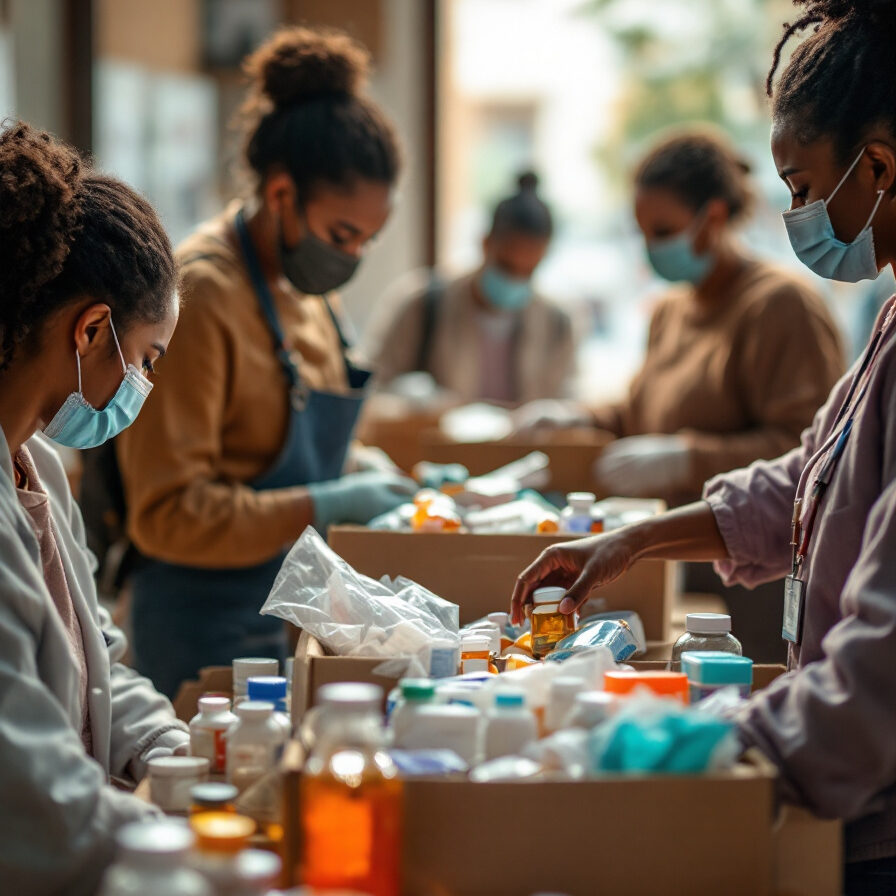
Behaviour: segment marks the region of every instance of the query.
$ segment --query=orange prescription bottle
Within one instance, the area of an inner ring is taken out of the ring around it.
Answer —
[[[464,634],[461,641],[461,674],[473,672],[490,672],[490,651],[491,643],[487,634]]]
[[[547,587],[534,590],[533,599],[534,607],[531,615],[532,653],[537,658],[541,658],[551,651],[557,642],[575,631],[575,614],[561,614],[558,607],[567,592],[561,587]]]
[[[658,696],[673,698],[684,704],[689,704],[689,688],[687,676],[683,673],[664,671],[653,671],[639,672],[618,670],[605,672],[604,679],[604,690],[609,693],[620,695],[630,695],[637,687],[646,687]]]
[[[383,689],[371,684],[340,683],[323,686],[317,693],[321,708],[320,731],[314,749],[307,761],[300,785],[300,818],[303,852],[300,874],[303,883],[314,891],[347,890],[378,896],[400,896],[400,876],[403,806],[402,786],[392,761],[381,748],[383,736],[381,710]]]
[[[192,815],[189,824],[196,836],[194,865],[212,886],[215,892],[228,892],[237,882],[236,862],[240,853],[248,848],[250,839],[256,829],[255,822],[250,818],[231,812],[210,811]]]

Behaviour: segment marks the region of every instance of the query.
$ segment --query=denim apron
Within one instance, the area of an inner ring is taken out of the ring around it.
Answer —
[[[203,666],[229,665],[236,656],[263,656],[285,660],[287,643],[283,621],[259,613],[285,557],[285,550],[264,563],[246,568],[219,569],[184,566],[150,560],[134,574],[132,611],[134,644],[137,670],[149,677],[160,691],[172,698],[182,680],[196,677]],[[348,344],[329,304],[324,300],[342,344],[350,392],[341,394],[311,390],[304,383],[286,345],[275,305],[240,209],[235,224],[243,255],[259,306],[272,335],[274,347],[288,385],[290,401],[287,436],[279,455],[270,468],[249,485],[257,491],[298,486],[340,478],[371,373],[354,366],[345,354]]]

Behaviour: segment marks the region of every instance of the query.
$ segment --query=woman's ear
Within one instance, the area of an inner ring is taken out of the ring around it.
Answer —
[[[104,303],[93,303],[82,310],[75,320],[74,335],[75,345],[80,356],[84,358],[99,346],[105,344],[105,339],[97,338],[103,330],[109,328],[111,317],[111,307]]]
[[[881,141],[873,141],[866,146],[866,153],[871,165],[871,170],[874,181],[874,189],[878,191],[882,190],[892,197],[896,197],[896,149]]]

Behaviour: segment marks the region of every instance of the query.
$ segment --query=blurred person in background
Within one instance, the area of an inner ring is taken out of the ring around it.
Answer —
[[[137,667],[168,695],[205,665],[227,665],[241,654],[285,658],[286,638],[281,620],[259,614],[288,548],[311,523],[324,533],[332,522],[364,523],[406,501],[415,486],[396,473],[369,471],[344,475],[348,450],[370,374],[350,362],[334,291],[351,279],[367,247],[389,219],[400,162],[396,134],[381,110],[362,93],[369,67],[368,51],[341,32],[293,28],[281,31],[249,57],[245,67],[252,86],[244,110],[245,157],[256,181],[256,194],[203,225],[178,249],[184,302],[180,328],[169,349],[152,408],[117,444],[131,538],[148,560],[134,573],[132,619]]]
[[[125,823],[154,817],[158,811],[122,788],[137,785],[152,757],[187,751],[190,736],[168,702],[148,681],[121,664],[127,642],[98,601],[83,523],[55,445],[75,450],[96,446],[130,424],[153,388],[146,375],[165,351],[178,317],[175,261],[166,235],[152,207],[125,184],[85,168],[72,150],[24,124],[13,123],[0,133],[0,612],[0,790],[4,799],[3,835],[0,839],[0,879],[4,893],[89,895],[95,892],[105,867],[113,858],[115,835]]]
[[[518,178],[518,192],[496,204],[489,232],[482,241],[483,261],[476,270],[444,283],[434,272],[413,276],[414,281],[387,301],[365,340],[365,355],[370,358],[380,386],[388,387],[399,375],[420,370],[431,375],[436,385],[462,402],[487,401],[513,405],[541,398],[564,396],[575,365],[575,347],[572,324],[568,314],[536,292],[531,280],[548,250],[553,232],[552,212],[538,195],[536,174],[527,171]]]

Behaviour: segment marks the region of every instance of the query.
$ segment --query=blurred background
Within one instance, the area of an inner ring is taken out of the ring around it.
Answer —
[[[764,85],[773,46],[793,7],[787,0],[447,0],[0,0],[0,116],[18,116],[63,137],[145,193],[159,210],[175,243],[242,189],[234,161],[239,153],[228,128],[242,95],[239,61],[281,23],[327,24],[344,28],[369,46],[377,67],[370,90],[394,118],[404,141],[407,162],[396,213],[345,295],[357,331],[362,332],[376,303],[395,281],[412,269],[432,265],[457,273],[476,263],[493,203],[513,191],[517,172],[532,165],[541,175],[543,197],[553,205],[559,228],[548,258],[536,274],[542,290],[572,310],[580,330],[580,393],[605,400],[620,394],[641,360],[651,303],[661,287],[647,267],[631,213],[629,180],[632,167],[652,136],[664,126],[695,121],[713,121],[727,130],[753,165],[763,196],[744,236],[760,254],[797,268],[779,217],[790,197],[775,172],[768,148],[769,118]],[[855,355],[864,341],[880,301],[895,289],[889,273],[874,284],[850,286],[818,281]]]

